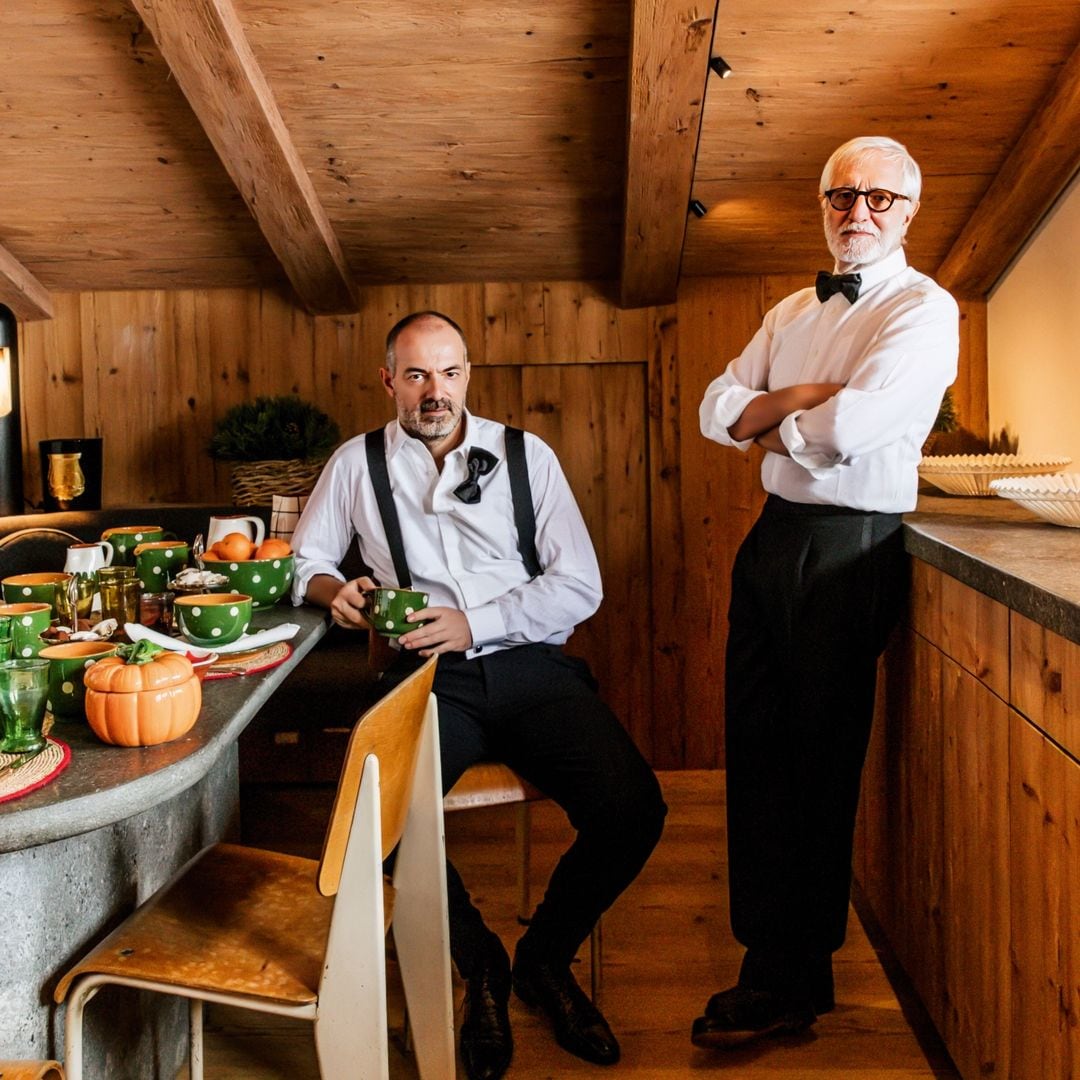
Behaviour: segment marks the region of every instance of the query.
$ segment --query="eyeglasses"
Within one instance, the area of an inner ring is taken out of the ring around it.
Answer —
[[[864,191],[848,187],[842,187],[824,191],[824,197],[832,208],[838,211],[847,211],[852,209],[860,196],[865,197],[867,206],[870,211],[878,213],[889,210],[896,198],[911,201],[910,197],[884,189],[877,188]]]

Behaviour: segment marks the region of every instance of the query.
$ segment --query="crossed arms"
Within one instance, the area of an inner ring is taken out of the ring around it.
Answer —
[[[779,435],[779,426],[785,417],[795,411],[810,409],[823,403],[843,388],[843,383],[803,383],[789,386],[757,396],[750,400],[740,416],[727,430],[733,440],[741,442],[751,438],[768,451],[787,456],[788,452]]]

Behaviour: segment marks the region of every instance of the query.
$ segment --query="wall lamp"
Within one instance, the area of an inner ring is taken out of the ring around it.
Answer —
[[[690,200],[688,209],[698,218],[702,218],[706,216],[707,212],[707,208],[703,202],[695,198]]]
[[[731,67],[721,57],[717,56],[711,58],[709,62],[709,67],[716,75],[722,79],[729,78],[733,72]]]

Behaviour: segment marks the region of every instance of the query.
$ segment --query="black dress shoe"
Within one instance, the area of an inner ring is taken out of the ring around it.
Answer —
[[[508,1003],[510,988],[509,972],[484,969],[467,979],[464,1003],[464,1014],[460,1030],[460,1053],[468,1080],[497,1080],[502,1077],[509,1065],[513,1054],[513,1042],[508,1013]]]
[[[795,998],[741,986],[737,986],[711,996],[703,1015],[693,1022],[691,1040],[694,1045],[710,1049],[737,1047],[766,1036],[802,1032],[816,1021],[815,1009],[809,999]]]
[[[527,1005],[540,1008],[551,1021],[558,1044],[571,1053],[587,1061],[602,1065],[615,1064],[620,1058],[619,1044],[601,1013],[580,988],[569,969],[557,969],[542,963],[515,962],[513,973],[513,988],[518,997]]]

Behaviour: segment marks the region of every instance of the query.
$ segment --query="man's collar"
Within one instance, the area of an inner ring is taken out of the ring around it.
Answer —
[[[849,266],[845,265],[844,272],[857,272],[861,277],[860,295],[864,295],[868,289],[901,272],[907,265],[906,255],[902,246],[889,255],[874,263]],[[841,272],[838,265],[834,267],[834,272]]]

